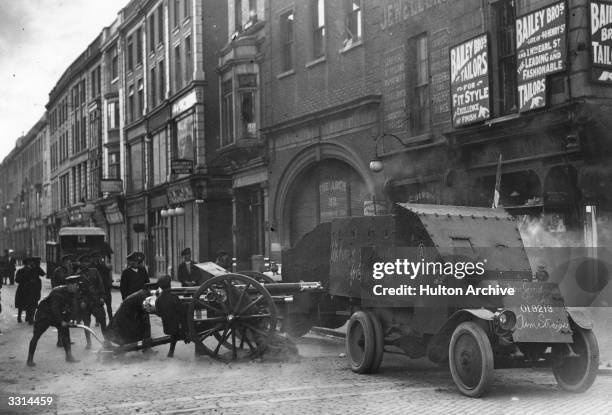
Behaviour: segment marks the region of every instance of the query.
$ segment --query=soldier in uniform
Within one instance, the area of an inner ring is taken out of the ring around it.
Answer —
[[[72,263],[75,258],[71,255],[64,255],[61,259],[61,265],[55,268],[51,277],[51,284],[52,288],[65,284],[65,280],[68,276],[73,275],[73,268]]]
[[[25,310],[26,314],[25,320],[31,325],[34,323],[34,314],[41,296],[42,282],[40,279],[40,271],[36,258],[32,257],[24,258],[24,266],[17,272],[16,279],[18,285],[15,296],[15,306],[18,311],[18,316],[17,320],[20,324],[22,312]]]
[[[51,284],[52,288],[60,286],[65,285],[66,278],[74,274],[72,264],[75,256],[67,254],[69,255],[64,255],[61,259],[61,265],[55,268],[51,277]],[[58,347],[62,347],[62,335],[58,330],[58,337],[56,345]]]
[[[173,358],[175,347],[178,340],[185,340],[187,331],[187,310],[186,305],[182,304],[177,296],[170,291],[171,285],[171,277],[166,275],[158,278],[158,285],[162,292],[157,299],[155,303],[157,314],[162,318],[163,330],[166,335],[170,335],[172,339],[170,344],[170,348],[166,357]]]
[[[96,319],[97,323],[99,323],[103,332],[106,328],[106,319],[103,306],[105,293],[104,284],[101,277],[96,268],[93,267],[92,255],[86,254],[79,257],[80,268],[77,273],[83,277],[80,288],[81,300],[80,304],[81,318],[86,326],[90,326],[92,314]],[[91,349],[91,337],[89,332],[85,330],[86,342],[86,349]]]
[[[112,275],[111,270],[108,265],[104,262],[104,258],[101,252],[96,252],[92,254],[94,262],[94,266],[97,270],[102,278],[103,283],[104,287],[104,302],[106,306],[106,310],[108,315],[109,323],[112,318]]]
[[[178,279],[183,287],[195,286],[200,284],[200,277],[198,274],[197,269],[193,266],[191,258],[191,252],[190,248],[186,248],[180,253],[184,260],[179,264],[178,271]]]
[[[115,312],[111,321],[107,329],[103,334],[106,339],[120,345],[142,341],[150,341],[151,337],[151,332],[149,316],[145,310],[143,304],[146,298],[151,296],[151,290],[157,288],[157,283],[145,283],[142,288],[126,297]]]
[[[28,366],[35,366],[33,359],[38,340],[47,329],[51,326],[56,327],[62,338],[62,342],[66,355],[66,362],[77,362],[72,355],[70,337],[68,328],[71,320],[75,319],[78,307],[78,296],[80,276],[71,276],[66,279],[66,285],[56,287],[51,291],[47,297],[42,300],[36,314],[34,324],[33,336],[30,342],[27,363]]]
[[[121,296],[123,301],[130,295],[142,289],[144,285],[150,282],[148,274],[142,263],[145,255],[140,252],[132,252],[127,258],[128,265],[121,275],[120,286]]]

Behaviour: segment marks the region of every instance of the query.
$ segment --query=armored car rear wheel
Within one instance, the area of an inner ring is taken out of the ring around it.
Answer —
[[[553,367],[553,373],[560,387],[565,390],[570,392],[579,393],[585,392],[593,383],[597,374],[599,362],[599,350],[597,341],[595,336],[591,330],[586,330],[579,327],[574,327],[573,342],[570,353],[564,357],[560,365]]]
[[[480,326],[473,322],[465,322],[456,327],[452,335],[449,347],[449,363],[450,369],[454,382],[462,394],[471,397],[480,397],[486,392],[492,382],[494,367],[493,353],[489,338],[484,330]]]
[[[199,350],[216,359],[227,362],[243,358],[253,358],[262,354],[265,350],[268,337],[275,332],[278,318],[276,307],[273,299],[267,290],[254,279],[240,274],[227,274],[209,279],[195,293],[189,306],[188,318],[190,337],[198,346]]]
[[[356,311],[351,317],[348,323],[346,338],[346,345],[347,355],[352,371],[358,373],[367,373],[371,370],[375,355],[376,341],[376,337],[373,325],[371,320],[367,313],[363,311]]]

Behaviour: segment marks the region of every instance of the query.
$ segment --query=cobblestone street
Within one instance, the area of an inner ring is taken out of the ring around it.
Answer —
[[[37,367],[29,368],[25,365],[26,347],[31,335],[30,327],[24,324],[17,325],[11,305],[14,285],[2,289],[4,310],[0,318],[3,334],[0,338],[0,393],[53,393],[59,396],[58,414],[91,414],[182,414],[221,413],[225,414],[310,413],[340,414],[359,413],[513,414],[612,413],[607,396],[612,387],[612,376],[600,375],[593,387],[585,394],[571,395],[559,390],[551,373],[545,370],[512,370],[496,372],[496,382],[490,394],[481,399],[469,399],[459,394],[452,381],[449,371],[421,360],[412,361],[401,356],[386,354],[380,373],[373,375],[359,375],[351,372],[343,356],[344,344],[340,340],[311,334],[299,340],[300,363],[244,362],[226,365],[206,358],[194,358],[192,345],[179,344],[174,360],[166,358],[166,345],[149,354],[129,353],[122,358],[104,362],[98,360],[95,351],[84,351],[84,336],[76,329],[72,329],[74,355],[82,362],[68,366],[64,364],[63,351],[55,347],[55,332],[49,331],[41,339],[36,357]],[[152,317],[153,333],[160,330],[160,320]],[[119,303],[119,295],[115,293],[115,305]]]

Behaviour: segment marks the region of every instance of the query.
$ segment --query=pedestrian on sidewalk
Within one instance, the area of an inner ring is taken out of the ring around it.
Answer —
[[[36,257],[29,257],[24,259],[24,267],[18,270],[16,277],[16,281],[18,285],[15,296],[15,306],[18,311],[18,323],[22,322],[21,316],[24,310],[26,314],[25,319],[31,326],[34,322],[34,314],[41,296],[42,282],[40,278],[40,268]]]
[[[57,287],[52,290],[47,297],[42,300],[36,313],[34,323],[33,336],[29,344],[29,348],[27,362],[27,366],[36,366],[33,360],[38,341],[47,329],[52,326],[56,328],[60,334],[62,339],[61,342],[66,355],[66,361],[71,363],[78,362],[73,356],[71,352],[71,344],[69,332],[70,321],[76,319],[78,311],[78,299],[79,283],[83,277],[77,276],[71,276],[66,279],[66,285]]]

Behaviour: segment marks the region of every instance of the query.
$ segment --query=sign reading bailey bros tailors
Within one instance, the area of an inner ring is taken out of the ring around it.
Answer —
[[[457,127],[489,119],[490,113],[488,59],[488,51],[487,34],[482,34],[454,47],[450,51],[451,90],[453,127]]]
[[[602,0],[598,1],[591,1],[590,5],[591,39],[591,51],[592,79],[601,82],[612,83],[612,0],[605,1]]]
[[[565,70],[566,49],[566,7],[564,2],[559,2],[517,18],[516,23],[516,41],[519,111],[527,111],[546,106],[546,75]]]

